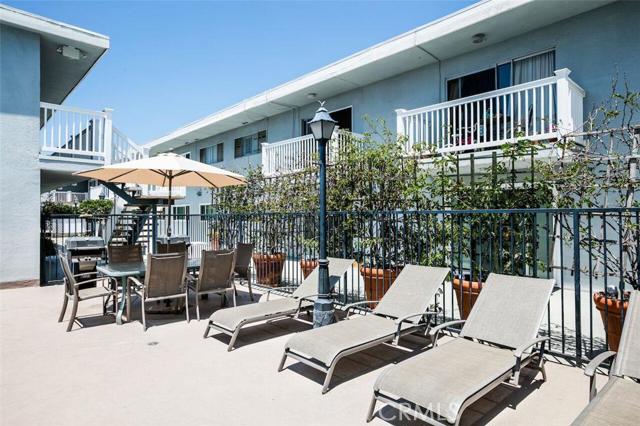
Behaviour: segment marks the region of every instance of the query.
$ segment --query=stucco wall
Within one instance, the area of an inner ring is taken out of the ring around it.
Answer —
[[[516,58],[553,48],[556,52],[556,69],[567,68],[572,70],[570,77],[585,90],[584,109],[585,114],[609,96],[612,77],[618,69],[621,78],[626,77],[636,91],[640,89],[640,37],[637,32],[637,24],[640,20],[640,2],[618,2],[496,44],[491,44],[472,52],[398,75],[327,99],[326,106],[330,111],[350,106],[353,108],[353,131],[360,133],[368,130],[367,122],[363,119],[365,115],[375,119],[383,118],[391,129],[395,130],[395,108],[410,109],[446,101],[446,79],[485,69]],[[185,147],[177,152],[191,150],[193,159],[198,159],[198,149],[214,143],[225,142],[225,161],[218,166],[240,172],[248,163],[259,164],[261,159],[260,155],[233,160],[233,139],[266,129],[268,133],[268,142],[275,142],[300,135],[300,123],[302,119],[312,117],[317,107],[317,103],[312,102],[304,106]],[[187,201],[197,208],[197,204],[207,202],[209,198],[205,191],[201,197],[195,197],[196,190],[189,188]],[[490,43],[491,35],[490,30],[487,34]]]
[[[0,285],[20,281],[39,281],[40,171],[38,165],[39,104],[40,92],[40,46],[39,37],[35,34],[0,25]]]

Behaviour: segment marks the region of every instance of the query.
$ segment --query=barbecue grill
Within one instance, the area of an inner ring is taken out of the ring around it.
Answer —
[[[73,275],[82,274],[79,280],[82,280],[94,278],[96,274],[96,267],[98,263],[106,259],[106,246],[104,240],[100,237],[70,237],[65,242],[65,249],[67,260]]]

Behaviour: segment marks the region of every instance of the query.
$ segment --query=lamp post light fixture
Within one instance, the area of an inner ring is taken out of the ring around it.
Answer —
[[[327,233],[326,202],[326,149],[327,143],[331,138],[337,122],[332,118],[324,106],[324,102],[320,102],[320,107],[316,112],[314,117],[309,123],[312,134],[318,143],[319,165],[319,256],[318,265],[319,271],[318,296],[314,303],[313,327],[315,328],[330,324],[333,320],[334,316],[334,310],[333,303],[330,297],[331,290],[329,280],[329,274],[327,254]]]

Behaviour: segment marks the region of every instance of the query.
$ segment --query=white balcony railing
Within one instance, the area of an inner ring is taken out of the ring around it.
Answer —
[[[168,187],[166,187],[155,185],[149,185],[127,184],[125,186],[128,191],[135,191],[134,195],[139,198],[153,199],[158,198],[164,199],[168,198],[169,192]],[[171,193],[173,199],[181,199],[186,197],[186,187],[182,186],[173,186]]]
[[[270,176],[298,172],[310,167],[317,161],[317,143],[311,134],[303,136],[272,143],[262,143],[262,166],[264,176]],[[342,131],[335,131],[333,139],[327,144],[327,161],[331,163],[335,160],[336,156],[343,144],[353,137],[358,137],[358,134]]]
[[[43,201],[49,201],[57,203],[70,204],[76,204],[89,199],[89,194],[85,192],[61,191],[55,190],[45,194],[44,193],[41,199]]]
[[[111,115],[113,110],[95,111],[46,103],[41,103],[40,110],[40,144],[42,157],[67,161],[95,162],[104,165],[136,159],[143,157],[143,150],[121,132],[113,127]]]
[[[521,136],[531,140],[553,139],[569,133],[581,131],[583,119],[583,106],[584,90],[569,78],[570,69],[555,70],[555,76],[456,100],[411,110],[397,110],[397,134],[406,136],[405,149],[408,153],[414,152],[419,145],[423,151],[427,146],[441,153],[466,151],[499,146],[514,140]]]

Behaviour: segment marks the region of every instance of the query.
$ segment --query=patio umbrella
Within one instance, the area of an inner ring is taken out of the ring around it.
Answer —
[[[172,186],[182,186],[220,188],[235,185],[241,185],[246,183],[244,176],[219,168],[189,159],[173,153],[164,153],[157,156],[110,165],[99,168],[73,173],[76,175],[99,180],[104,182],[119,183],[145,184],[163,186],[168,186],[169,192],[168,202],[169,208],[169,214],[167,232],[167,236],[171,236],[171,198]]]

